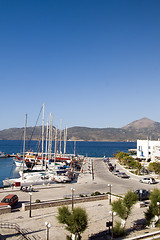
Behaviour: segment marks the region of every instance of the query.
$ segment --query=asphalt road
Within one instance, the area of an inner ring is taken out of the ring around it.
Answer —
[[[156,184],[145,184],[138,181],[145,176],[136,176],[132,174],[131,174],[121,166],[114,160],[116,159],[112,159],[111,162],[113,165],[116,164],[116,169],[121,171],[122,172],[127,172],[125,173],[131,177],[128,179],[124,179],[114,175],[113,173],[108,170],[107,164],[106,164],[100,159],[95,159],[94,163],[95,175],[95,182],[97,177],[98,178],[99,186],[101,190],[104,186],[104,190],[107,184],[108,187],[108,184],[112,184],[112,193],[121,195],[125,194],[128,190],[132,190],[143,189],[150,190],[155,188],[159,188],[160,185],[158,181],[157,180]],[[109,186],[108,189],[109,191]]]
[[[78,196],[80,194],[86,194],[91,193],[97,191],[104,193],[109,192],[108,184],[112,184],[111,190],[113,194],[121,195],[125,194],[128,190],[145,189],[149,190],[160,187],[160,183],[152,184],[152,185],[140,183],[139,179],[144,177],[138,177],[128,173],[127,170],[122,169],[115,160],[111,160],[111,163],[116,164],[116,168],[124,172],[124,170],[131,177],[128,179],[122,179],[114,175],[108,169],[107,165],[104,163],[102,158],[93,158],[94,180],[92,173],[89,173],[89,169],[90,163],[89,158],[83,166],[83,172],[79,176],[77,182],[73,183],[63,184],[53,184],[49,186],[34,186],[35,191],[32,194],[32,199],[33,203],[36,199],[42,200],[41,201],[57,199],[61,199],[67,196],[71,198],[71,188],[75,188],[75,196]],[[29,201],[29,196],[28,192],[23,192],[19,190],[13,189],[9,189],[5,190],[0,190],[0,200],[7,194],[11,192],[15,192],[19,197],[20,203]]]

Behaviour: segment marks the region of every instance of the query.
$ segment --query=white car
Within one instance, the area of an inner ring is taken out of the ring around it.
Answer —
[[[140,180],[140,182],[149,184],[153,184],[156,183],[155,179],[153,178],[144,178]]]

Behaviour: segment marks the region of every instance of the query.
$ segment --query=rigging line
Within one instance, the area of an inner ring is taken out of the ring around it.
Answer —
[[[42,106],[39,113],[38,117],[36,121],[36,123],[34,127],[30,138],[28,144],[27,149],[29,149],[31,140],[32,138],[37,124],[41,113],[43,108],[43,106]]]

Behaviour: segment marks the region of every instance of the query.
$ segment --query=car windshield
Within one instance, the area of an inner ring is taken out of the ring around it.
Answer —
[[[10,199],[4,198],[1,202],[5,203],[9,203],[10,201]]]

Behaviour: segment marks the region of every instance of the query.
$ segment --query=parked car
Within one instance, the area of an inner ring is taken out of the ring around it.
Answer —
[[[115,169],[114,168],[113,166],[109,166],[108,170],[109,168],[109,172],[110,170],[111,172]]]
[[[148,200],[150,195],[150,192],[144,189],[139,189],[134,192],[138,195],[138,197],[139,201]]]
[[[122,174],[120,171],[117,175],[119,177],[121,177],[121,173]]]
[[[129,177],[126,173],[122,172],[121,174],[121,172],[117,174],[118,177],[125,178],[129,178]]]
[[[119,173],[119,170],[113,170],[113,174],[116,175],[120,174]]]
[[[18,202],[18,196],[14,194],[10,194],[6,196],[5,196],[0,203],[0,206],[10,205],[11,207],[15,206]]]
[[[130,178],[130,176],[129,176],[125,173],[124,172],[121,174],[121,178]]]
[[[156,183],[155,179],[150,177],[151,178],[146,178],[140,179],[140,182],[149,184],[153,184]]]
[[[109,161],[108,166],[109,167],[113,166],[112,165]]]

